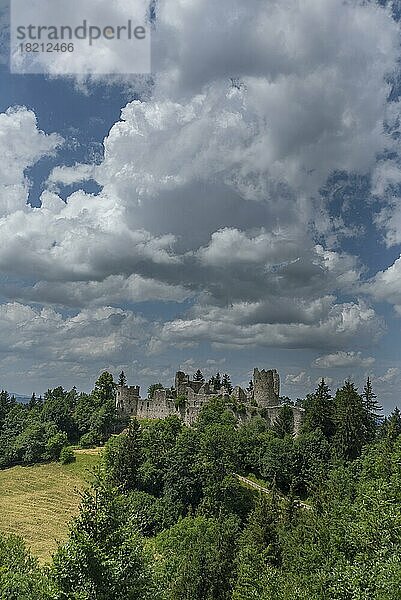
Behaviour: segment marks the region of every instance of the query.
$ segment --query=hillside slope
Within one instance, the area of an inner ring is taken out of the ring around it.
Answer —
[[[56,547],[58,541],[62,541],[67,537],[69,521],[77,512],[80,501],[79,490],[83,489],[91,480],[93,467],[97,464],[99,458],[97,450],[78,450],[76,454],[77,459],[75,463],[64,465],[58,463],[40,464],[27,467],[17,466],[0,472],[0,531],[4,533],[12,533],[23,537],[34,555],[44,562],[49,560]]]

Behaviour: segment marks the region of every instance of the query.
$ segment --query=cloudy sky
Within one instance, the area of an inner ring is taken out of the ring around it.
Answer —
[[[329,0],[164,0],[157,3],[153,37],[153,76],[70,77],[9,74],[6,30],[0,38],[3,57],[0,79],[0,386],[19,393],[40,392],[57,385],[89,390],[101,370],[126,371],[130,383],[144,386],[159,380],[169,386],[176,369],[230,372],[235,383],[247,383],[253,366],[280,369],[283,393],[295,399],[312,390],[323,375],[334,387],[350,375],[361,386],[369,374],[387,411],[401,403],[401,270],[400,27],[397,3]],[[4,23],[8,7],[2,3]]]

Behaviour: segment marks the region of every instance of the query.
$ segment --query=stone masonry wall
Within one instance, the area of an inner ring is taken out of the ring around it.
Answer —
[[[177,372],[175,379],[175,387],[171,390],[161,389],[155,391],[153,399],[141,399],[139,386],[117,386],[116,407],[120,414],[126,417],[135,417],[139,419],[162,419],[172,415],[178,416],[186,425],[192,425],[196,420],[203,406],[216,394],[210,388],[208,383],[193,382],[189,380],[189,376],[182,372]],[[281,407],[279,399],[280,387],[279,375],[277,370],[264,370],[254,369],[253,379],[254,387],[254,402],[256,410],[264,409],[271,423],[273,424]],[[246,404],[253,398],[237,385],[231,394],[237,402]],[[299,433],[304,411],[298,407],[291,407],[294,415],[294,432]],[[247,410],[241,417],[241,422],[246,422],[251,416],[251,411]],[[180,397],[185,397],[186,402],[179,405],[175,400]]]
[[[254,398],[257,405],[262,407],[275,406],[279,403],[280,383],[279,375],[277,370],[260,370],[255,367],[253,374]]]

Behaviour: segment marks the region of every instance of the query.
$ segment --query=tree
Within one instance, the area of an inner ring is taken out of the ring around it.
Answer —
[[[116,429],[120,422],[117,412],[114,400],[109,400],[101,405],[92,416],[90,424],[91,431],[94,432],[99,440],[104,443]]]
[[[197,382],[202,382],[202,384],[205,380],[203,375],[200,369],[198,369],[194,375],[193,380]]]
[[[12,402],[10,397],[7,391],[2,390],[0,393],[0,430],[8,413],[15,404],[15,403]]]
[[[334,441],[336,452],[339,457],[348,460],[353,460],[359,456],[363,446],[367,442],[366,422],[364,406],[362,397],[358,392],[354,385],[351,381],[347,380],[342,388],[337,390],[335,398],[335,419],[336,431]]]
[[[79,435],[82,436],[90,431],[92,426],[93,416],[100,407],[99,402],[93,394],[80,393],[78,397],[75,409],[73,415],[73,417],[77,427]]]
[[[162,578],[166,583],[168,600],[230,600],[232,584],[235,572],[235,557],[239,534],[239,521],[234,517],[215,519],[199,516],[195,518],[188,517],[180,521],[170,529],[163,532],[156,538],[156,549],[163,559],[161,563],[164,572]]]
[[[232,386],[230,377],[228,374],[224,374],[222,381],[222,387],[224,387],[227,391],[230,395],[233,390],[233,386]]]
[[[277,596],[269,593],[270,589],[269,581],[274,567],[280,565],[281,551],[278,532],[280,521],[280,515],[277,495],[274,490],[269,498],[266,494],[260,494],[256,500],[254,509],[250,515],[248,523],[240,539],[240,548],[237,558],[237,571],[238,575],[232,598],[236,600],[262,599],[267,600]]]
[[[294,447],[294,441],[293,437],[288,435],[283,438],[278,438],[274,436],[273,432],[269,432],[264,441],[260,453],[260,465],[259,469],[263,478],[270,482],[274,482],[281,491],[287,493],[292,485],[294,477],[294,463],[293,459]]]
[[[162,493],[167,470],[167,466],[172,452],[183,426],[179,417],[173,415],[163,419],[150,421],[143,425],[141,429],[141,447],[143,454],[143,460],[139,469],[138,479],[139,477],[138,487],[143,490],[156,496],[160,496]]]
[[[280,518],[277,492],[273,486],[271,494],[269,497],[265,494],[260,494],[250,515],[247,527],[244,533],[244,537],[247,543],[251,543],[257,546],[260,552],[264,553],[266,561],[272,564],[278,564],[280,559],[280,547],[277,526]]]
[[[321,430],[323,434],[327,439],[331,439],[335,432],[334,413],[334,404],[331,396],[329,387],[326,384],[323,377],[314,394],[308,395],[304,403],[305,412],[305,416],[302,428],[304,432],[314,432],[317,428]]]
[[[48,421],[53,422],[57,430],[64,431],[68,436],[71,441],[76,437],[77,432],[73,416],[77,400],[77,393],[75,388],[69,391],[65,390],[60,386],[46,392],[42,411],[41,415],[44,422]]]
[[[16,460],[25,464],[32,464],[48,458],[47,450],[49,440],[56,434],[56,428],[53,422],[41,423],[43,422],[32,420],[17,437],[14,444],[14,449]]]
[[[218,515],[222,510],[235,511],[233,505],[238,494],[237,481],[233,479],[233,473],[237,472],[238,463],[237,440],[237,432],[234,420],[232,425],[228,423],[213,423],[203,429],[200,436],[200,448],[198,458],[198,462],[204,496],[202,506],[205,513],[211,515]]]
[[[367,441],[372,441],[375,437],[379,423],[382,417],[382,409],[377,400],[377,396],[374,394],[370,378],[368,378],[363,393],[363,405],[365,413],[367,436]]]
[[[29,412],[26,405],[14,403],[10,399],[10,406],[4,419],[3,425],[1,429],[0,438],[0,469],[16,463],[19,458],[17,454],[16,441],[20,435],[22,435],[28,424],[29,416]]]
[[[96,382],[94,389],[92,393],[94,397],[95,397],[99,404],[104,404],[111,401],[115,403],[115,385],[114,380],[112,374],[106,371],[102,373]]]
[[[238,443],[239,441],[238,451],[240,463],[239,467],[240,472],[249,473],[251,472],[258,473],[260,462],[260,456],[266,435],[273,435],[269,430],[267,421],[259,414],[244,422],[238,430]]]
[[[48,456],[51,460],[59,460],[62,449],[66,446],[68,446],[68,438],[66,432],[58,432],[48,439],[46,446],[46,452]]]
[[[113,485],[121,488],[122,490],[127,491],[135,489],[138,478],[138,470],[143,458],[141,444],[141,434],[139,422],[135,419],[131,421],[127,432],[112,438],[106,443],[103,455],[103,462],[107,476]]]
[[[293,400],[290,397],[286,396],[280,396],[279,400],[281,404],[289,406],[294,406],[295,404]]]
[[[71,447],[67,446],[63,447],[60,453],[60,460],[61,464],[65,464],[64,465],[72,463],[76,461],[76,457]]]
[[[148,389],[148,398],[153,400],[155,391],[160,389],[160,390],[164,389],[162,384],[160,383],[155,383],[157,384],[152,384]]]
[[[222,397],[212,397],[202,408],[194,425],[197,430],[203,431],[210,426],[219,424],[222,425],[227,425],[233,428],[237,426],[237,421],[232,411],[228,409],[227,403]]]
[[[293,475],[291,484],[294,492],[301,496],[305,496],[317,490],[322,483],[326,478],[329,467],[330,453],[330,444],[319,428],[313,432],[303,433],[295,438],[293,442],[293,448],[291,460],[292,464]]]
[[[221,388],[222,383],[221,382],[221,376],[219,372],[218,371],[214,377],[212,377],[212,383],[216,392],[220,390]]]
[[[82,435],[79,441],[79,444],[81,448],[93,448],[99,445],[100,441],[100,440],[99,436],[97,432],[93,430],[92,430]]]
[[[102,373],[96,382],[93,390],[91,396],[94,402],[96,408],[92,413],[88,424],[89,428],[101,442],[105,442],[111,434],[116,431],[117,426],[119,426],[120,420],[116,408],[116,386],[112,375],[107,371]]]
[[[274,584],[278,577],[279,571],[267,564],[256,545],[249,544],[241,547],[238,553],[236,566],[237,576],[232,595],[232,600],[277,600],[285,597],[278,595],[279,587]],[[285,596],[286,600],[291,598]]]
[[[385,421],[383,424],[383,428],[385,436],[390,440],[395,441],[401,434],[401,411],[396,406],[393,411]]]
[[[4,536],[0,533],[0,598],[15,600],[50,600],[55,598],[54,591],[51,586],[44,573],[40,568],[37,560],[33,558],[27,550],[22,539],[15,536]]]
[[[125,375],[124,371],[121,371],[120,375],[119,376],[118,385],[121,386],[126,386],[127,382],[127,379]]]
[[[279,410],[276,418],[273,424],[273,430],[278,436],[282,438],[286,435],[292,435],[294,428],[294,418],[293,411],[289,405],[283,405]]]
[[[33,393],[28,404],[29,411],[30,410],[31,410],[38,407],[42,407],[42,400],[40,396],[39,400],[36,396],[35,392],[33,392]]]
[[[97,480],[90,491],[84,492],[79,515],[72,525],[68,541],[58,549],[54,557],[50,573],[51,579],[60,591],[58,599],[67,600],[152,600],[160,598],[160,591],[154,583],[150,557],[145,550],[142,538],[132,527],[126,505],[125,498],[108,484]]]
[[[174,446],[169,453],[166,468],[163,491],[166,501],[175,507],[179,516],[186,516],[190,508],[196,510],[202,498],[202,484],[198,462],[200,438],[199,433],[192,428],[184,427],[178,436]]]

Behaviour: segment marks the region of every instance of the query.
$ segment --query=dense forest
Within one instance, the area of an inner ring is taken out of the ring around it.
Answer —
[[[74,388],[68,392],[61,387],[46,391],[44,398],[33,396],[28,404],[19,403],[5,391],[0,392],[0,469],[18,464],[26,465],[48,460],[58,460],[63,448],[73,444],[78,444],[83,448],[105,443],[112,433],[120,432],[126,423],[118,417],[115,407],[115,385],[112,374],[105,372],[99,378],[90,394],[80,393]]]
[[[50,566],[41,569],[25,548],[22,540],[14,537],[0,537],[0,598],[24,600],[315,600],[400,600],[401,579],[401,413],[396,409],[386,420],[380,417],[380,409],[369,380],[361,395],[350,380],[332,396],[324,381],[303,402],[305,417],[302,433],[294,438],[289,432],[285,406],[279,420],[272,426],[259,414],[240,427],[230,404],[215,397],[203,409],[194,427],[188,428],[175,417],[153,421],[132,422],[120,435],[111,435],[105,446],[92,488],[84,492],[79,516],[71,523],[69,539],[59,547]],[[113,421],[106,429],[100,394],[107,377],[102,377],[89,397],[75,397],[67,414],[73,416],[68,433],[62,420],[54,423],[44,405],[23,409],[38,415],[29,428],[56,426],[51,435],[83,436],[94,433],[106,437],[117,424]],[[10,411],[20,411],[13,405],[2,417],[2,448],[7,447],[11,425]],[[238,479],[238,474],[260,482],[266,490],[261,493]],[[78,410],[81,402],[95,403],[96,411]],[[84,412],[88,422],[79,427]],[[22,459],[23,454],[16,454],[12,460]],[[20,439],[14,448],[22,447]]]

